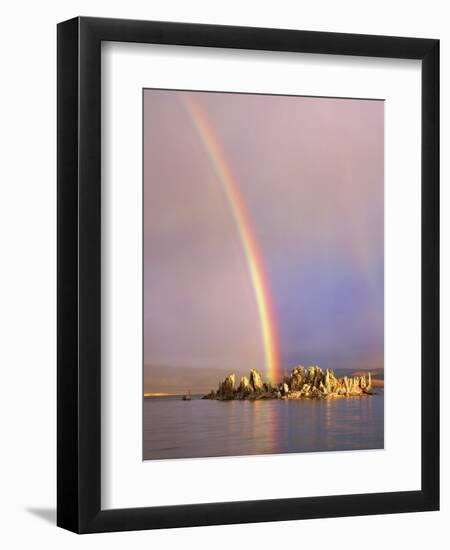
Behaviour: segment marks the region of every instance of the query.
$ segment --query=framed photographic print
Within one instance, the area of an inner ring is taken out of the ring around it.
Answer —
[[[81,17],[58,24],[58,525],[79,533],[437,510],[439,505],[439,40]]]

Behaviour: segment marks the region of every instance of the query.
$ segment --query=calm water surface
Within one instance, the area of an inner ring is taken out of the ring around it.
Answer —
[[[348,450],[377,449],[384,447],[384,396],[382,390],[377,389],[377,395],[360,398],[322,400],[212,401],[193,396],[192,401],[182,401],[180,397],[153,397],[144,399],[144,435],[143,460],[155,459],[228,456]]]

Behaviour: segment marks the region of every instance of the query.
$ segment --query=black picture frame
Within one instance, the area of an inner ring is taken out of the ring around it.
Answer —
[[[286,520],[439,510],[439,40],[425,39],[179,23],[78,17],[59,24],[57,29],[58,51],[58,121],[57,132],[58,154],[58,268],[57,438],[57,525],[77,533],[86,533]],[[101,211],[100,169],[101,165],[100,132],[101,123],[100,54],[102,41],[146,43],[391,58],[417,59],[422,61],[422,149],[421,154],[422,240],[421,351],[422,355],[421,402],[421,490],[414,491],[216,503],[101,510],[101,259],[100,215]]]

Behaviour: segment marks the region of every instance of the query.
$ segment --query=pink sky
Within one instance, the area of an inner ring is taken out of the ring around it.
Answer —
[[[384,103],[380,101],[211,93],[194,93],[215,135],[243,196],[262,254],[275,308],[283,364],[287,369],[298,363],[351,368],[383,363],[383,254]],[[237,230],[216,171],[179,97],[184,92],[149,90],[144,91],[144,358],[146,377],[151,377],[151,365],[236,369],[263,368],[264,362],[260,325],[249,272]]]

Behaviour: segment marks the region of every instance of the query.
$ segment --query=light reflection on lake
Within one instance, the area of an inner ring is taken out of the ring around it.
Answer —
[[[182,401],[180,397],[157,397],[144,399],[144,435],[143,460],[156,459],[209,457],[348,450],[379,449],[384,447],[384,396],[382,390],[377,389],[378,395],[359,398],[324,400],[298,400],[230,401],[226,402],[203,400],[193,396],[192,401]]]

